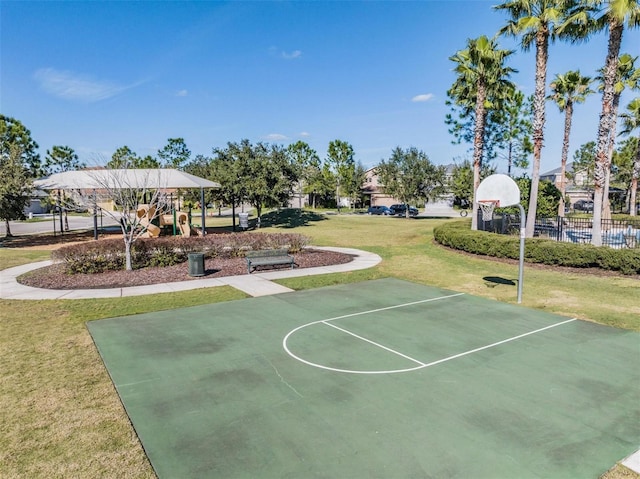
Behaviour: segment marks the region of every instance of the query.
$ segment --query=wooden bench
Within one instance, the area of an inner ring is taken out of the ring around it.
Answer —
[[[288,254],[288,249],[272,249],[270,250],[252,250],[246,252],[245,256],[247,263],[248,273],[250,274],[253,268],[254,272],[259,266],[272,266],[284,264],[290,264],[292,270],[294,267],[294,257]]]

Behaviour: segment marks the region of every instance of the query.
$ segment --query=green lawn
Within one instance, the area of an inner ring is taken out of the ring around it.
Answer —
[[[241,299],[246,295],[228,286],[210,289],[130,298],[66,301],[26,301],[0,300],[0,408],[2,415],[0,442],[0,477],[154,477],[153,473],[85,326],[88,320],[170,309],[190,305]],[[383,277],[395,277],[513,303],[516,299],[516,287],[487,281],[484,277],[517,278],[517,265],[463,255],[433,244],[433,227],[448,219],[406,219],[359,215],[322,215],[309,214],[284,226],[268,228],[264,231],[300,232],[311,237],[313,244],[361,248],[379,254],[384,261],[375,268],[348,273],[281,280],[282,284],[298,290]],[[594,276],[536,268],[526,265],[524,277],[523,305],[613,326],[640,331],[640,281],[638,277]],[[0,269],[48,258],[48,251],[0,248]],[[228,229],[231,219],[208,217],[208,225]],[[622,470],[607,477],[637,477]]]

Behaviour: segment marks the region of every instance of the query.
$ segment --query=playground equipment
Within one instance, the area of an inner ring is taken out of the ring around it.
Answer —
[[[160,236],[163,227],[169,226],[173,227],[173,234],[179,233],[183,236],[188,237],[192,235],[202,235],[202,233],[191,226],[189,222],[189,213],[182,211],[177,211],[167,214],[157,214],[157,208],[153,205],[141,204],[137,210],[137,215],[140,224],[145,230],[142,237],[156,237]]]

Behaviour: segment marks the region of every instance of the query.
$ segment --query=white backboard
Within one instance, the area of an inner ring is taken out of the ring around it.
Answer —
[[[511,178],[504,174],[493,174],[483,180],[478,187],[476,194],[476,201],[480,203],[484,201],[499,201],[498,207],[505,207],[517,205],[520,201],[520,190],[516,182]]]

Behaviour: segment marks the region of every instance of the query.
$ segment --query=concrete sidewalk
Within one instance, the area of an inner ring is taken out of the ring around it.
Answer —
[[[29,271],[50,265],[51,261],[32,263],[0,271],[0,298],[22,300],[66,299],[109,298],[182,291],[201,288],[229,285],[252,296],[263,296],[293,291],[272,281],[276,279],[342,272],[370,268],[381,262],[380,256],[365,251],[348,248],[322,247],[313,247],[319,249],[338,252],[354,256],[354,260],[348,263],[336,265],[311,268],[281,270],[226,277],[197,279],[185,281],[122,288],[100,289],[57,290],[35,288],[19,284],[15,278]]]

